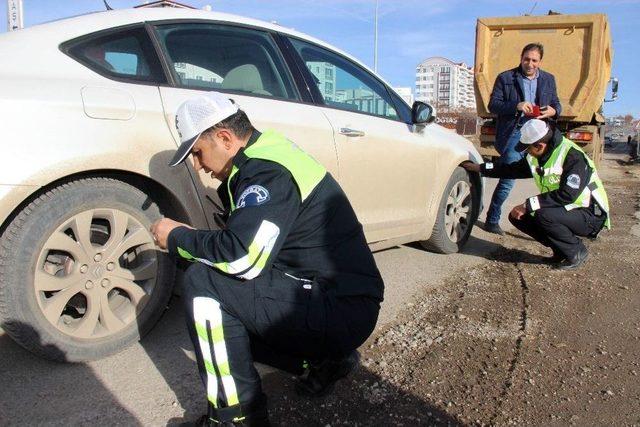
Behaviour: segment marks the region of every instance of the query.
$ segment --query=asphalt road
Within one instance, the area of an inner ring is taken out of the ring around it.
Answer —
[[[60,364],[41,360],[21,348],[0,330],[0,425],[137,425],[154,426],[177,422],[198,416],[205,409],[205,401],[178,302],[174,301],[168,311],[150,334],[141,342],[118,354],[102,360],[85,364]],[[476,227],[467,245],[461,254],[441,255],[428,252],[415,245],[408,245],[377,252],[375,257],[386,284],[385,299],[377,329],[382,329],[396,318],[418,294],[443,286],[447,278],[486,261],[487,256],[501,248],[498,239]],[[262,369],[267,394],[277,394],[283,385],[289,383],[282,373]],[[532,182],[526,181],[517,184],[507,204],[511,206],[522,202],[524,198],[535,191]],[[485,195],[485,207],[495,184],[494,180],[488,180]]]

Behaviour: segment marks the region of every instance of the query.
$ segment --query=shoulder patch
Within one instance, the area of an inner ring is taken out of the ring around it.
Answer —
[[[567,185],[572,188],[577,189],[579,189],[581,180],[580,176],[576,174],[572,174],[567,177]]]
[[[237,208],[243,208],[249,206],[257,206],[265,203],[270,200],[270,195],[268,190],[262,186],[258,185],[251,185],[245,189],[238,199],[236,205]]]

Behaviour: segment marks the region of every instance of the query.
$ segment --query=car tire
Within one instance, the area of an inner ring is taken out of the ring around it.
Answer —
[[[436,221],[429,239],[420,242],[423,247],[431,251],[446,254],[458,252],[468,240],[477,216],[479,199],[474,195],[474,189],[469,175],[462,167],[457,167],[454,171],[446,186],[438,209]]]
[[[166,307],[171,294],[176,267],[167,254],[156,249],[148,227],[162,216],[158,205],[137,188],[118,180],[107,178],[84,178],[59,185],[45,192],[25,206],[13,219],[0,238],[0,325],[20,345],[38,355],[51,360],[75,362],[93,360],[118,352],[142,337],[159,319]]]

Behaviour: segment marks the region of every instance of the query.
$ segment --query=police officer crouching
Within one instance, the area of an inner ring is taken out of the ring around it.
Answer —
[[[584,263],[588,255],[587,249],[579,237],[596,237],[603,227],[610,228],[609,207],[608,198],[593,162],[580,147],[565,137],[556,129],[552,129],[543,120],[533,119],[522,125],[520,142],[517,149],[527,153],[523,160],[510,164],[500,164],[486,163],[479,165],[472,162],[464,162],[462,166],[467,170],[479,172],[486,177],[519,179],[532,177],[541,194],[528,198],[524,203],[513,208],[509,216],[510,222],[518,229],[553,250],[553,255],[549,260],[556,268],[564,270],[577,268]]]
[[[325,168],[276,131],[257,131],[242,110],[220,93],[211,92],[185,101],[177,111],[176,124],[182,142],[170,165],[177,166],[191,153],[196,171],[203,170],[222,181],[218,193],[228,213],[225,226],[219,230],[196,230],[188,225],[164,218],[153,224],[150,229],[158,246],[193,263],[186,272],[182,297],[185,306],[188,329],[196,352],[197,363],[208,401],[208,413],[199,420],[198,425],[233,426],[269,426],[266,401],[254,360],[299,375],[295,389],[301,394],[316,396],[328,392],[333,384],[357,367],[358,355],[355,349],[365,341],[374,329],[383,295],[383,282],[366,242],[362,228],[345,194]]]

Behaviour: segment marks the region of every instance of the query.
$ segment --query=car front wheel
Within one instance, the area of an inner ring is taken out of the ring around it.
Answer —
[[[174,272],[173,264],[166,254],[156,250],[149,228],[150,224],[161,216],[158,206],[137,188],[120,181],[104,178],[87,178],[63,184],[46,192],[26,206],[13,220],[0,239],[0,318],[3,329],[22,346],[45,358],[62,361],[81,361],[97,359],[119,351],[145,334],[160,317],[170,297]]]
[[[442,197],[431,236],[428,240],[421,242],[422,246],[429,250],[440,253],[454,253],[459,251],[467,241],[471,233],[476,217],[478,199],[474,195],[474,190],[468,173],[462,167],[457,167],[449,180]]]

